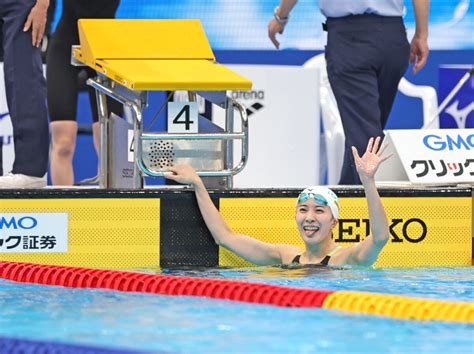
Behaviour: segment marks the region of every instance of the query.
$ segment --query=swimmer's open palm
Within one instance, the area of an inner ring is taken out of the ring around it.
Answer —
[[[195,184],[199,181],[199,177],[194,169],[190,165],[184,164],[180,164],[182,165],[178,165],[170,167],[167,172],[164,173],[164,176],[167,178],[183,184]]]
[[[384,161],[391,157],[393,153],[387,154],[389,155],[382,156],[383,152],[387,146],[386,144],[380,146],[381,137],[377,137],[376,139],[370,138],[365,152],[362,157],[360,157],[356,148],[352,145],[352,150],[357,171],[361,179],[361,180],[374,178],[376,172],[380,164]]]

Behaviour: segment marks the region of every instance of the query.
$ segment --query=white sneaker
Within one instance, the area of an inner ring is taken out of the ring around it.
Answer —
[[[6,189],[29,188],[41,188],[46,187],[47,183],[46,176],[40,177],[29,176],[22,174],[13,174],[11,172],[4,176],[0,176],[0,189]]]

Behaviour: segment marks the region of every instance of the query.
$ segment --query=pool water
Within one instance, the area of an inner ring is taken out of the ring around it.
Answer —
[[[462,323],[411,321],[372,316],[322,309],[286,308],[196,297],[159,295],[92,289],[77,289],[18,283],[0,279],[0,336],[23,338],[133,350],[190,353],[349,353],[474,353],[474,325]],[[447,267],[403,269],[386,268],[382,269],[353,268],[333,269],[282,269],[274,267],[234,269],[190,269],[140,270],[145,272],[247,281],[298,287],[333,290],[352,290],[395,294],[425,298],[472,302],[474,298],[474,273],[471,267]]]

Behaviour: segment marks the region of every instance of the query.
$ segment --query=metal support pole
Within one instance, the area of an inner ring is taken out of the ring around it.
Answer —
[[[99,188],[109,188],[109,170],[108,161],[109,147],[108,134],[109,120],[107,106],[106,95],[98,90],[96,90],[96,98],[98,107],[99,121],[100,134],[99,155]],[[102,80],[98,77],[96,80],[99,82]]]
[[[234,128],[234,107],[233,100],[227,97],[225,111],[226,111],[225,128],[225,133],[232,133]],[[233,140],[227,140],[223,142],[225,151],[224,169],[228,170],[232,169],[233,163]],[[226,178],[226,189],[233,189],[233,178],[234,177],[230,176]]]
[[[191,102],[197,102],[197,97],[196,93],[192,91],[189,91],[187,92],[188,96],[188,101]]]
[[[141,106],[142,105],[132,104],[131,109],[134,116],[134,138],[133,145],[134,143],[133,153],[134,157],[133,170],[133,174],[132,189],[142,189],[144,185],[144,182],[141,170],[139,166],[139,160],[140,162],[142,157],[141,155],[142,151],[141,146],[141,137],[143,130],[143,126]],[[140,143],[140,147],[138,146]]]

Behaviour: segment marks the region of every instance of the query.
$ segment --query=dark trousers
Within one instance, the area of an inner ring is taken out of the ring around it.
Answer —
[[[33,46],[31,29],[27,32],[23,32],[23,28],[30,10],[36,2],[35,0],[0,0],[0,20],[3,31],[4,71],[7,102],[13,128],[15,158],[12,172],[32,176],[42,177],[46,172],[48,160],[49,146],[49,133],[46,103],[46,88],[41,59],[40,49]],[[2,167],[1,150],[0,153],[0,175],[3,174]]]
[[[355,146],[361,156],[365,152],[369,138],[378,136],[383,137],[383,130],[388,118],[398,87],[399,82],[407,68],[410,48],[402,19],[398,17],[384,17],[372,15],[357,15],[338,18],[327,18],[328,36],[328,42],[325,53],[326,57],[328,77],[337,102],[342,121],[345,137],[345,148],[344,159],[339,184],[361,184],[355,166],[351,146]]]

